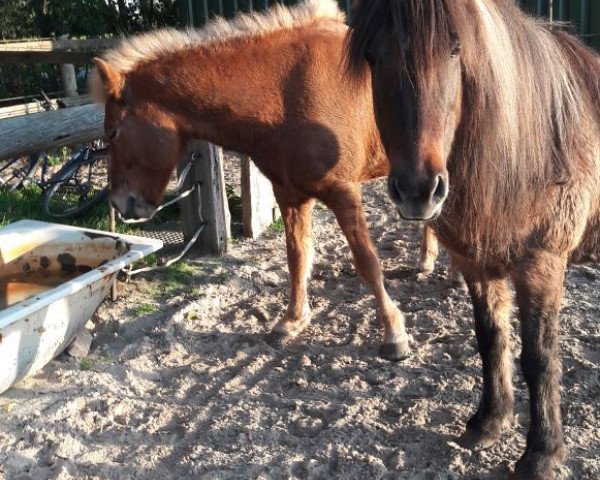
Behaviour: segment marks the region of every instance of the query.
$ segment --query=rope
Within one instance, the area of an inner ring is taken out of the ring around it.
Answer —
[[[127,219],[122,217],[121,213],[117,211],[117,215],[119,219],[122,223],[129,224],[133,224],[142,223],[146,222],[150,220],[160,211],[170,205],[181,199],[186,197],[196,189],[197,185],[199,189],[199,184],[198,184],[183,192],[176,197],[169,201],[162,204],[153,212],[151,216],[146,218],[132,219]],[[182,188],[184,182],[191,168],[192,162],[195,158],[194,156],[182,171],[181,175],[176,185],[175,190],[178,191]]]
[[[168,267],[182,258],[187,252],[195,242],[204,228],[205,224],[206,223],[202,223],[193,236],[188,242],[180,254],[177,256],[153,266],[144,267],[134,270],[131,269],[133,268],[130,264],[129,269],[124,270],[124,273],[129,277],[130,277],[139,273],[151,271]]]
[[[201,205],[198,209],[199,214],[200,225],[194,234],[184,247],[180,254],[170,259],[160,261],[154,266],[148,266],[133,270],[133,265],[129,265],[124,271],[128,278],[139,273],[152,271],[168,267],[182,258],[196,241],[206,225],[206,223],[201,215]],[[120,221],[127,224],[147,222],[154,217],[156,213],[170,205],[190,195],[196,189],[198,193],[198,201],[201,201],[201,183],[196,183],[195,185],[181,193],[171,200],[158,207],[150,217],[142,219],[124,219],[118,211],[117,214]],[[176,186],[175,190],[179,191],[182,187],[192,166],[192,162],[197,158],[194,154],[188,163],[182,171]]]

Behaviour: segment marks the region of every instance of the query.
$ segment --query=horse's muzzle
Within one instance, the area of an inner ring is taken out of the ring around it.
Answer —
[[[136,220],[146,218],[150,218],[153,214],[156,208],[137,193],[121,194],[115,192],[110,195],[109,200],[110,204],[118,211],[122,218],[130,220]]]
[[[439,173],[435,175],[427,176],[412,176],[404,174],[399,174],[391,173],[388,179],[388,191],[391,198],[397,206],[400,214],[405,219],[418,221],[431,220],[436,218],[440,215],[443,204],[448,194],[448,181],[446,173]]]

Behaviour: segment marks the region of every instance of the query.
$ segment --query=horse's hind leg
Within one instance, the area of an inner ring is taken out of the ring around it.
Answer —
[[[420,254],[417,269],[420,278],[426,277],[433,272],[439,251],[438,240],[433,228],[429,225],[425,223],[423,230],[423,234],[420,249]],[[459,287],[465,291],[466,285],[453,257],[451,257],[451,262],[448,275],[450,284],[454,286]]]
[[[308,301],[307,284],[311,272],[313,256],[312,227],[312,212],[315,200],[307,199],[302,199],[298,201],[291,201],[280,189],[274,188],[275,193],[281,212],[285,229],[288,265],[291,285],[290,299],[287,310],[283,317],[268,335],[266,341],[273,346],[280,346],[299,334],[310,322],[311,314]]]
[[[489,447],[499,438],[503,424],[511,416],[513,402],[512,387],[512,360],[510,354],[508,331],[511,301],[506,279],[489,279],[482,275],[467,270],[463,272],[472,299],[475,322],[476,336],[483,369],[483,393],[476,412],[467,423],[466,431],[458,441],[465,448],[478,449]]]
[[[359,275],[368,283],[376,298],[380,317],[385,327],[384,341],[379,354],[384,358],[395,361],[405,358],[410,352],[407,333],[406,335],[404,316],[387,294],[384,285],[384,278],[379,259],[371,241],[361,201],[359,186],[347,186],[337,190],[326,200],[327,205],[332,209],[345,236],[352,252],[355,267]]]
[[[466,292],[468,288],[464,279],[457,264],[457,260],[451,255],[450,261],[450,265],[448,273],[448,277],[450,284]]]
[[[417,269],[420,274],[424,275],[428,275],[433,272],[438,254],[438,241],[433,229],[429,224],[424,224],[423,233],[420,249],[420,255]]]
[[[513,274],[521,321],[522,350],[521,359],[522,370],[530,392],[530,426],[528,434],[526,451],[516,465],[515,478],[522,480],[538,480],[552,478],[552,468],[555,461],[561,461],[564,454],[560,408],[560,362],[558,344],[558,316],[563,295],[563,285],[567,261],[566,257],[545,252],[534,252]]]

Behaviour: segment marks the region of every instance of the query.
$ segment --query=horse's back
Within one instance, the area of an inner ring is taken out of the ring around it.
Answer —
[[[388,167],[382,149],[374,118],[370,83],[366,81],[362,83],[353,82],[344,75],[344,42],[348,27],[329,21],[322,21],[317,24],[300,28],[281,37],[279,48],[294,53],[289,55],[294,60],[285,73],[282,93],[285,104],[285,121],[281,126],[280,145],[285,145],[285,154],[288,172],[295,172],[302,177],[309,174],[336,181],[341,178],[352,181],[359,181],[386,175]],[[311,163],[311,168],[306,168],[307,163]]]

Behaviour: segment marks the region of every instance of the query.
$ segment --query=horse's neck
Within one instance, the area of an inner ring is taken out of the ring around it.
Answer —
[[[234,48],[209,46],[178,56],[179,64],[160,66],[148,79],[157,83],[158,101],[164,108],[174,114],[187,137],[206,140],[243,153],[252,154],[259,144],[267,137],[272,126],[280,123],[283,114],[281,78],[285,76],[281,65],[264,59],[271,56],[266,54],[260,58]]]

